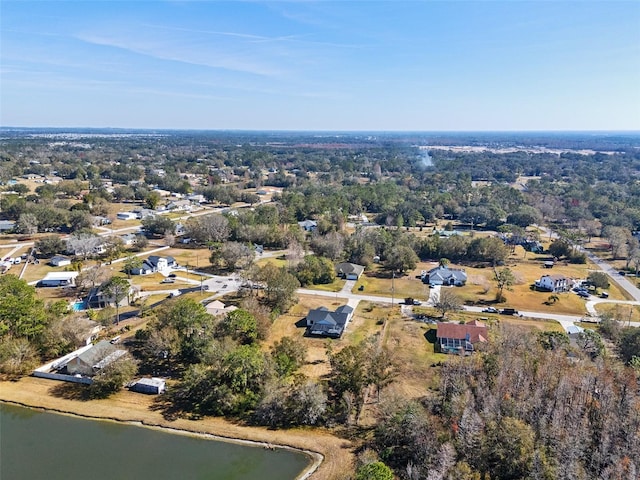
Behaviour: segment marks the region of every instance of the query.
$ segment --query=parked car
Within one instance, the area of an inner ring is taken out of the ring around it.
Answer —
[[[181,295],[181,291],[179,290],[174,290],[169,294],[169,298],[173,298]]]
[[[422,302],[418,300],[413,300],[413,305],[417,306],[422,305]]]
[[[505,308],[500,311],[500,314],[505,315],[519,315],[518,311],[512,308]]]
[[[487,313],[499,313],[498,309],[497,309],[493,307],[488,307],[484,309],[483,308],[482,312]]]
[[[175,279],[173,278],[164,278],[160,283],[164,284],[171,283],[175,283]]]
[[[577,293],[579,294],[578,295],[583,298],[589,298],[590,296],[591,295],[587,292],[585,291],[581,291]]]
[[[176,276],[176,274],[174,273],[172,273],[167,276],[170,278],[175,278]]]

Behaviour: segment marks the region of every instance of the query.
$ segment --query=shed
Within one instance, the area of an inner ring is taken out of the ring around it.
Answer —
[[[135,392],[147,394],[159,394],[164,393],[166,389],[165,380],[157,377],[151,378],[142,378],[133,384],[129,389]]]
[[[71,264],[71,259],[67,257],[58,255],[57,255],[53,257],[52,257],[49,262],[52,266],[67,266]]]

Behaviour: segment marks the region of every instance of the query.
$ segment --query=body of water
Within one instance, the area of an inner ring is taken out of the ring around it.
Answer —
[[[5,480],[152,480],[284,480],[296,478],[311,462],[310,458],[302,453],[279,449],[274,450],[170,433],[159,430],[111,422],[86,419],[0,404],[0,479]]]

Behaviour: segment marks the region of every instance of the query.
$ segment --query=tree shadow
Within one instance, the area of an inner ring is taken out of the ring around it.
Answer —
[[[89,385],[67,382],[61,382],[49,389],[50,394],[56,397],[68,400],[83,401],[87,401],[91,399]]]

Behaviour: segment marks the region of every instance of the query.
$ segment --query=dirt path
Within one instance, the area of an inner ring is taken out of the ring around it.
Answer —
[[[342,479],[353,470],[353,456],[351,443],[324,430],[316,429],[269,430],[264,428],[243,426],[218,418],[207,418],[196,421],[181,419],[171,421],[164,418],[161,413],[151,409],[154,397],[123,391],[109,399],[84,401],[66,399],[52,394],[53,390],[62,384],[58,382],[31,377],[27,377],[15,382],[0,382],[0,400],[21,405],[77,415],[90,418],[115,420],[126,422],[138,422],[146,425],[174,429],[203,434],[208,434],[223,438],[259,442],[269,448],[273,446],[284,446],[302,450],[311,455],[317,468],[308,478],[315,480],[337,480]]]

